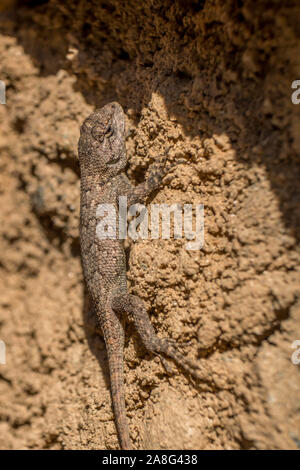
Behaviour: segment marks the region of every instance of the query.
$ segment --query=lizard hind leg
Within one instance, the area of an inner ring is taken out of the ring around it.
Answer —
[[[132,316],[135,326],[141,338],[143,343],[147,350],[160,357],[163,365],[168,373],[170,373],[171,369],[163,356],[167,356],[173,360],[186,371],[195,377],[197,377],[197,365],[184,357],[177,349],[174,340],[168,339],[162,339],[158,337],[150,321],[147,311],[143,302],[139,297],[126,293],[114,296],[112,303],[112,308],[117,312],[125,312]]]

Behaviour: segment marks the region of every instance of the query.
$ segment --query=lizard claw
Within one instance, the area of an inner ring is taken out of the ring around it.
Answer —
[[[173,371],[172,367],[171,367],[166,359],[160,355],[159,356],[159,357],[163,366],[165,369],[168,375],[173,375]]]

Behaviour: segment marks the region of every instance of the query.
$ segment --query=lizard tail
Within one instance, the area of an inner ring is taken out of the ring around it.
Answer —
[[[107,309],[100,318],[100,322],[104,335],[108,357],[111,386],[111,393],[117,429],[121,446],[122,449],[127,450],[132,449],[131,444],[127,420],[126,416],[125,401],[124,372],[123,362],[124,332],[122,325],[117,315],[108,307]]]
[[[126,416],[125,401],[124,375],[123,366],[123,354],[120,355],[112,354],[109,357],[109,363],[111,386],[111,392],[116,424],[122,450],[128,450],[132,449],[130,440],[127,420]]]

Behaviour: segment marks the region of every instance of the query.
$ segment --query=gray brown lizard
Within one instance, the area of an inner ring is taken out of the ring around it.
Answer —
[[[116,423],[122,449],[131,449],[131,444],[126,416],[125,403],[123,361],[124,333],[121,316],[126,313],[132,316],[135,326],[147,350],[160,356],[165,366],[164,356],[170,357],[186,370],[194,375],[196,366],[188,361],[179,353],[171,340],[158,338],[153,328],[142,300],[128,292],[127,288],[125,256],[122,239],[99,239],[96,232],[97,220],[97,207],[101,204],[113,204],[117,212],[119,196],[127,196],[129,205],[144,201],[161,183],[168,170],[164,164],[155,167],[146,181],[133,188],[124,172],[127,161],[125,143],[125,116],[122,108],[118,103],[113,102],[94,112],[82,124],[78,148],[81,178],[80,241],[84,275],[88,291],[103,332],[107,350],[111,384],[111,391]]]

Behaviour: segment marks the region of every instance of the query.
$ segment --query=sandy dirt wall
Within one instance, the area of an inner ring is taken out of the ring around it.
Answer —
[[[0,78],[7,85],[6,105],[0,105],[1,134],[0,239],[1,254],[0,339],[6,342],[6,365],[0,365],[0,449],[116,449],[118,445],[110,398],[107,360],[104,342],[86,298],[81,270],[78,232],[80,179],[77,157],[77,143],[81,121],[95,108],[115,99],[122,104],[127,116],[128,175],[134,185],[142,181],[150,165],[160,157],[166,147],[171,147],[169,160],[185,160],[176,167],[169,182],[155,196],[152,203],[204,203],[205,213],[205,245],[201,251],[186,251],[184,240],[127,241],[129,290],[144,299],[158,334],[178,340],[185,355],[198,362],[203,381],[194,382],[173,364],[174,374],[168,378],[159,360],[146,353],[130,323],[126,319],[126,406],[134,448],[187,449],[276,449],[300,447],[300,417],[299,408],[300,366],[292,363],[292,342],[300,340],[299,269],[299,195],[300,105],[291,104],[291,82],[300,78],[299,24],[300,10],[297,1],[137,1],[3,1],[0,6]]]

